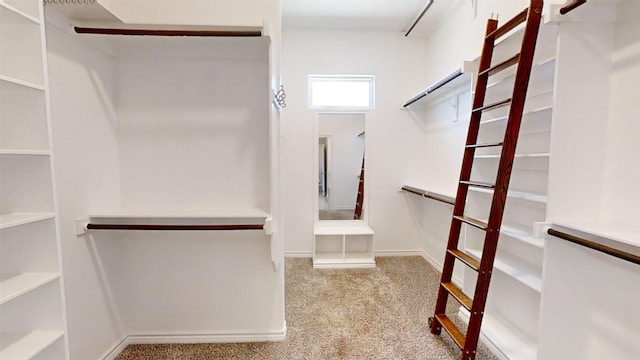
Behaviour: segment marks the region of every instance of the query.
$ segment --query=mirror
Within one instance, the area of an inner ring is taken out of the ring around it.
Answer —
[[[317,212],[318,220],[361,220],[363,216],[362,211],[364,203],[364,182],[363,171],[365,148],[365,113],[317,113],[317,165],[318,193]]]

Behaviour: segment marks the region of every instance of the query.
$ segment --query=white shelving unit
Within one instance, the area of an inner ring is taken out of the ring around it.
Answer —
[[[536,230],[546,219],[548,173],[550,153],[551,121],[554,109],[555,47],[557,28],[552,25],[541,25],[515,158],[502,228],[494,265],[496,271],[493,275],[482,328],[484,339],[493,344],[505,357],[513,359],[537,359],[537,352],[544,241]],[[494,184],[499,158],[498,149],[484,148],[476,151],[471,179]],[[506,125],[508,107],[486,113],[482,118],[478,142],[487,143],[502,141]],[[466,215],[478,219],[487,219],[490,207],[493,190],[480,188],[469,188]],[[510,72],[503,72],[494,78],[488,88],[485,103],[490,103],[510,96],[513,86],[515,67]],[[466,226],[465,234],[464,251],[479,260],[482,252],[484,233]],[[519,47],[522,31],[517,31],[500,43],[496,49],[494,59],[496,63]],[[464,267],[464,293],[473,294],[477,274]]]
[[[4,360],[41,359],[68,359],[65,316],[55,197],[54,193],[50,144],[44,27],[42,0],[0,0],[0,248],[0,346],[0,358]]]
[[[314,231],[315,236],[313,258],[313,268],[366,268],[375,267],[374,248],[374,232],[368,225],[364,224],[346,225],[321,224],[315,226]]]

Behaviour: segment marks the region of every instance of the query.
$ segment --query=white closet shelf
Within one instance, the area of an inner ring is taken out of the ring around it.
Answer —
[[[52,330],[50,331],[36,331],[25,333],[0,333],[0,359],[15,360],[27,360],[32,358],[52,344],[64,336],[64,332]]]
[[[178,207],[174,208],[147,208],[138,207],[134,208],[124,208],[107,211],[94,212],[89,214],[89,217],[93,219],[147,219],[151,220],[158,219],[244,219],[248,218],[261,219],[266,219],[270,214],[256,208],[247,207],[225,208],[208,208],[204,207],[182,208]]]
[[[535,247],[540,248],[544,248],[544,240],[534,237],[531,231],[528,231],[522,228],[513,227],[509,226],[501,226],[500,233],[523,242]]]
[[[517,154],[516,153],[515,158],[547,158],[551,155],[548,153],[529,153],[527,154]],[[477,159],[497,159],[501,156],[497,154],[488,154],[486,155],[475,155],[474,158]]]
[[[640,224],[625,224],[602,220],[590,221],[568,220],[562,221],[553,221],[552,227],[557,226],[573,230],[588,235],[593,235],[597,237],[607,239],[619,243],[629,245],[640,248]]]
[[[344,225],[336,224],[326,225],[323,224],[314,226],[314,235],[319,235],[374,235],[374,231],[366,224],[358,225],[360,224],[348,225]]]
[[[51,155],[51,152],[47,150],[22,149],[21,149],[0,149],[0,155],[4,155],[33,156],[47,156]]]
[[[544,106],[542,107],[541,107],[525,111],[523,114],[523,120],[529,115],[531,115],[547,111],[551,111],[553,110],[553,106]],[[503,115],[505,116],[501,116],[489,119],[483,120],[479,123],[482,124],[486,124],[500,121],[504,121],[508,119],[508,115]]]
[[[500,252],[495,255],[494,268],[500,271],[525,285],[535,291],[539,293],[541,292],[541,279],[542,269],[512,255],[504,252]],[[481,257],[481,250],[468,248],[464,250],[479,261]]]
[[[484,313],[481,334],[491,343],[508,359],[529,360],[533,360],[537,359],[537,342],[529,336],[524,333],[509,321],[493,313],[489,310]],[[461,319],[468,323],[469,315],[465,309],[461,308],[458,314]]]
[[[430,94],[433,93],[439,89],[451,89],[456,88],[466,83],[470,83],[472,80],[473,74],[477,67],[473,62],[465,61],[460,68],[454,71],[420,92],[414,96],[404,104],[404,108],[406,108]]]
[[[547,203],[547,196],[544,194],[528,192],[516,191],[508,191],[507,194],[508,197],[534,202],[541,203]],[[470,187],[469,191],[488,194],[493,194],[493,190],[489,189]]]
[[[271,235],[271,215],[256,208],[195,208],[127,208],[111,211],[90,214],[87,218],[77,220],[77,234],[81,235],[88,230],[264,230],[267,235]]]
[[[40,25],[41,21],[37,18],[30,15],[26,13],[7,3],[6,1],[0,0],[0,17],[3,23],[20,24],[27,23],[31,23],[36,25]]]
[[[0,274],[0,305],[14,299],[28,292],[59,278],[60,277],[60,273],[40,273],[32,272],[34,273],[10,274]]]
[[[45,91],[45,87],[43,85],[37,84],[12,77],[0,74],[0,88],[6,83],[12,84],[41,91]]]
[[[55,213],[10,213],[0,215],[0,229],[3,229],[35,222],[53,218],[55,217]]]
[[[554,71],[556,66],[552,66],[555,64],[555,57],[550,57],[538,62],[534,63],[532,68],[532,72],[547,71]],[[515,78],[515,69],[512,74],[509,75],[495,81],[487,85],[487,89],[489,89],[498,86],[503,83],[507,81],[511,80]]]

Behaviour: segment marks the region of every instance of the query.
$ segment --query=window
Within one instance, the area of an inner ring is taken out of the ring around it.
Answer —
[[[374,108],[374,81],[375,77],[370,75],[309,75],[309,107],[316,109],[365,109]]]

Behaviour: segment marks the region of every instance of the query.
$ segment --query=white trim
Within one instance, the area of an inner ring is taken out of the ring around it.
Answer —
[[[129,344],[154,344],[185,343],[231,343],[256,342],[281,341],[285,339],[287,331],[286,321],[282,329],[274,331],[252,331],[207,333],[199,334],[196,333],[192,334],[148,334],[130,335],[126,338]]]
[[[374,255],[377,257],[396,257],[415,256],[419,256],[424,257],[424,252],[421,250],[382,250],[378,251],[374,251]]]
[[[130,344],[128,337],[125,336],[122,340],[116,344],[101,357],[102,360],[115,360],[118,355]]]
[[[284,254],[285,258],[312,258],[313,256],[313,252],[311,251],[285,251]]]
[[[355,75],[333,74],[308,74],[308,99],[307,104],[309,109],[320,111],[364,111],[372,109],[375,109],[376,98],[375,93],[375,82],[376,76],[371,74],[367,75]],[[312,101],[313,95],[313,84],[314,80],[352,82],[369,83],[369,104],[366,106],[329,106],[313,105]]]
[[[196,333],[174,334],[147,334],[129,335],[124,338],[110,350],[103,355],[102,360],[114,360],[128,345],[135,344],[167,344],[176,343],[180,344],[197,343],[232,343],[255,342],[270,342],[281,341],[286,338],[287,330],[286,320],[282,329],[274,331],[230,332],[204,333],[200,334]]]

